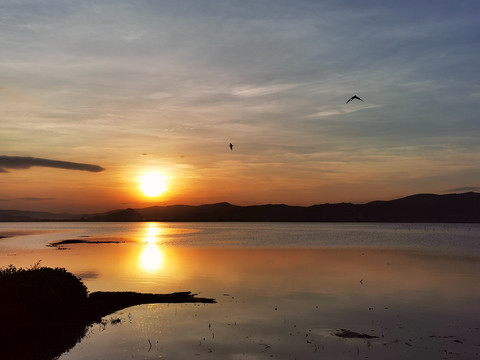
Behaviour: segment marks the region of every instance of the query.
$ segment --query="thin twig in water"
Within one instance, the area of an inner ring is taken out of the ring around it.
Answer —
[[[266,348],[261,352],[265,352],[269,349],[268,348],[272,347],[270,345],[261,343],[262,344],[258,344],[263,346]]]
[[[149,347],[148,351],[146,352],[150,352],[151,348],[152,348],[152,344],[150,340],[151,339],[148,339]]]

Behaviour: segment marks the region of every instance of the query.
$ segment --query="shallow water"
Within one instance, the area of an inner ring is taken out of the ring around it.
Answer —
[[[197,247],[266,247],[270,248],[285,247],[362,247],[413,248],[430,250],[434,249],[439,250],[480,254],[480,224],[378,223],[139,223],[108,223],[56,222],[4,223],[0,222],[0,235],[20,235],[13,238],[0,238],[0,251],[10,249],[42,249],[49,243],[57,240],[70,239],[104,238],[138,242],[144,242],[153,237],[155,241],[170,246]]]
[[[81,277],[90,291],[133,291],[167,293],[177,291],[189,291],[217,299],[218,304],[163,304],[136,306],[106,317],[103,324],[94,325],[83,340],[59,359],[185,359],[192,358],[231,359],[312,359],[325,358],[348,359],[440,359],[444,358],[471,359],[480,358],[479,257],[480,228],[475,224],[372,224],[180,223],[130,223],[126,224],[48,223],[4,224],[0,225],[0,235],[21,230],[33,233],[0,240],[0,265],[30,266],[39,260],[46,266],[61,266]],[[50,242],[65,239],[111,239],[120,243],[66,245],[64,251],[45,247]],[[340,328],[379,337],[370,339],[347,339],[334,336]]]

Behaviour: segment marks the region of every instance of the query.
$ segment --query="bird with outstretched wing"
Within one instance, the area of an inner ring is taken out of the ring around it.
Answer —
[[[346,104],[350,103],[348,102],[355,100],[353,99],[357,99],[363,102],[364,102],[361,98],[356,95],[353,96],[349,99],[346,101]]]

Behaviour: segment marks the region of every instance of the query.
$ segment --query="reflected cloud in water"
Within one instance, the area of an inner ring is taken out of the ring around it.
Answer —
[[[121,326],[111,326],[101,333],[96,329],[83,340],[81,345],[62,356],[61,360],[79,360],[101,356],[106,359],[133,358],[170,358],[187,359],[199,356],[211,359],[317,359],[321,358],[344,359],[438,359],[445,355],[462,359],[475,358],[478,334],[478,288],[471,285],[477,283],[480,264],[475,259],[437,255],[406,250],[364,249],[252,249],[230,248],[185,248],[168,246],[162,250],[168,262],[160,271],[150,272],[143,270],[130,275],[129,284],[141,287],[143,292],[173,292],[179,290],[198,291],[219,300],[215,306],[167,305],[163,304],[138,306],[112,316],[121,320]],[[145,231],[144,252],[150,246],[161,248],[162,241],[153,228]],[[341,328],[377,337],[372,339],[342,338],[335,335]],[[121,245],[114,248],[131,252],[133,245]],[[147,243],[147,233],[157,238],[155,243]],[[125,275],[112,273],[109,282]],[[141,251],[134,253],[138,261]],[[117,259],[123,259],[119,251]],[[123,346],[108,346],[115,343]]]
[[[169,293],[179,291],[189,291],[217,299],[215,306],[186,304],[178,305],[163,304],[136,306],[106,317],[120,321],[92,328],[80,344],[61,356],[60,360],[149,358],[190,359],[198,356],[211,359],[321,359],[431,359],[448,358],[469,359],[478,358],[479,281],[480,265],[475,245],[478,241],[477,227],[434,225],[442,231],[424,230],[424,226],[408,225],[397,230],[398,225],[332,224],[197,224],[135,223],[118,225],[124,232],[116,231],[127,241],[113,244],[76,244],[68,251],[37,250],[33,252],[16,252],[15,265],[29,266],[42,258],[42,264],[52,266],[68,266],[69,271],[84,275],[89,291],[133,291],[149,293]],[[370,339],[339,337],[335,335],[341,329],[379,337]],[[459,244],[461,252],[438,251],[437,244]],[[354,242],[353,236],[375,239],[374,245],[384,241],[387,245],[376,247],[359,245],[372,244],[366,241]],[[407,245],[425,243],[425,236],[437,239],[429,248]],[[0,254],[0,261],[7,265],[12,261],[12,257]],[[464,249],[473,249],[471,255],[463,256]],[[314,248],[307,246],[314,240],[320,243]]]

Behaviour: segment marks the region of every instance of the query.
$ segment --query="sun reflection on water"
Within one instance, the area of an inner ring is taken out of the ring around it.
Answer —
[[[163,254],[158,245],[151,243],[147,243],[145,247],[140,256],[140,264],[143,269],[149,271],[157,271],[162,267],[163,263]]]
[[[141,253],[139,261],[140,267],[144,270],[152,272],[160,270],[162,268],[164,261],[164,257],[161,249],[159,245],[160,239],[161,230],[156,223],[149,223],[147,228],[145,229],[145,233],[144,237],[145,247]]]
[[[156,243],[160,241],[159,237],[161,236],[162,230],[158,225],[157,223],[148,223],[147,227],[145,228],[144,239],[143,237],[144,242],[149,243]]]

